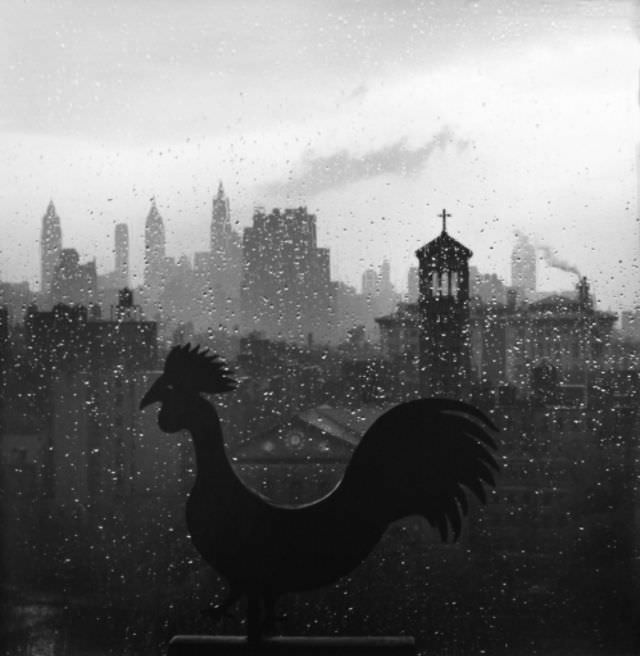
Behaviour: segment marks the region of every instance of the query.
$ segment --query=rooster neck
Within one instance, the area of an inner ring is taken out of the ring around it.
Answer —
[[[223,434],[218,415],[212,404],[199,396],[193,403],[189,413],[189,423],[186,428],[190,432],[194,444],[196,459],[196,476],[195,487],[204,486],[208,487],[222,485],[223,487],[235,483],[236,477],[228,461],[224,445]]]

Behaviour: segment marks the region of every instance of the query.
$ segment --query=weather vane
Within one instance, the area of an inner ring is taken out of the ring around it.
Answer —
[[[332,584],[349,573],[368,556],[392,522],[411,515],[421,514],[439,533],[442,540],[458,539],[468,507],[467,490],[486,504],[485,485],[495,486],[493,472],[499,469],[491,451],[497,447],[490,433],[497,428],[483,413],[467,403],[446,399],[419,399],[399,404],[382,414],[363,435],[340,482],[333,492],[316,502],[298,507],[276,506],[246,487],[236,474],[226,454],[220,422],[214,406],[201,395],[234,391],[237,384],[221,357],[188,345],[174,347],[167,357],[162,375],[155,381],[140,403],[140,408],[159,402],[158,425],[163,432],[172,433],[190,431],[196,454],[196,478],[186,505],[187,527],[193,543],[204,559],[228,581],[227,599],[210,613],[215,620],[222,618],[237,601],[246,596],[248,641],[255,644],[274,632],[276,601],[286,593],[301,592]]]

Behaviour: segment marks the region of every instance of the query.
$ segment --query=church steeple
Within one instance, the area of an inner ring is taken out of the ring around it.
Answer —
[[[421,328],[420,343],[421,384],[424,394],[452,396],[459,399],[468,385],[470,372],[469,314],[469,260],[473,253],[446,232],[446,219],[451,216],[444,210],[438,215],[442,220],[442,231],[440,235],[415,252],[419,262],[419,304]]]

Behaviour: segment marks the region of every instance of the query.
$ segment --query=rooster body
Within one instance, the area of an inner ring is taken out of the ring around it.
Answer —
[[[187,526],[196,550],[229,582],[229,597],[220,612],[244,595],[249,599],[249,637],[258,638],[266,625],[272,623],[274,602],[282,593],[303,591],[327,585],[350,573],[374,548],[391,522],[410,515],[423,515],[445,540],[451,531],[456,540],[468,509],[465,488],[472,491],[481,501],[486,502],[483,484],[495,485],[492,471],[498,467],[487,447],[496,448],[488,430],[496,428],[482,413],[466,403],[443,399],[421,399],[397,405],[375,421],[358,445],[339,485],[330,494],[311,504],[295,507],[276,506],[246,487],[233,470],[226,455],[221,427],[215,408],[201,396],[201,392],[228,392],[236,386],[222,360],[188,346],[173,348],[167,359],[164,373],[144,397],[140,407],[160,401],[159,425],[166,433],[186,429],[191,433],[196,453],[196,479],[186,505]]]

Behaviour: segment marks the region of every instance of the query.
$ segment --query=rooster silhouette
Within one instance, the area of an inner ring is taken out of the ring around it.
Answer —
[[[374,548],[391,522],[412,515],[423,515],[445,542],[451,532],[455,541],[460,535],[463,515],[467,515],[468,503],[464,487],[486,504],[484,484],[495,487],[493,472],[499,468],[489,450],[497,448],[488,429],[498,430],[484,414],[466,403],[444,399],[421,399],[399,404],[380,416],[362,437],[340,483],[324,498],[300,507],[277,506],[246,487],[235,473],[226,456],[219,416],[212,404],[200,395],[229,392],[237,386],[222,358],[188,344],[174,347],[167,356],[163,374],[154,382],[140,403],[140,409],[159,401],[158,425],[163,432],[172,433],[186,429],[191,433],[196,455],[196,478],[186,505],[187,527],[196,550],[227,580],[229,588],[226,600],[211,612],[215,619],[223,616],[242,596],[247,598],[248,639],[255,641],[273,629],[276,599],[284,593],[303,591],[330,584],[352,571]]]

